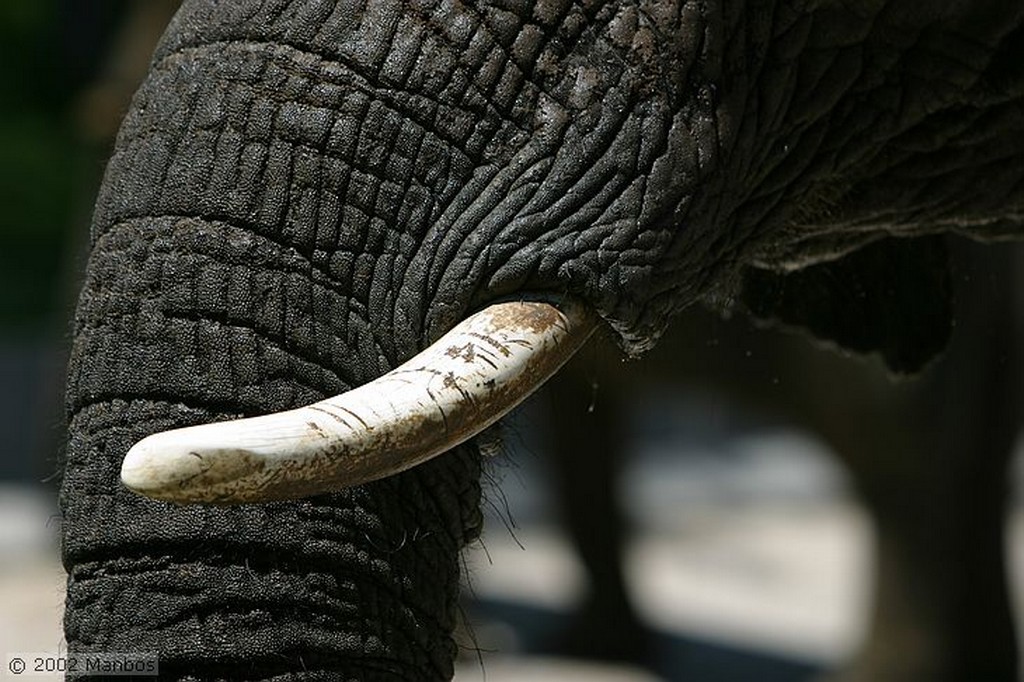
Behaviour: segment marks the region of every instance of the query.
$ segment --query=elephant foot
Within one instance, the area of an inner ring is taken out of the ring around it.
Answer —
[[[648,669],[656,669],[658,662],[658,633],[645,624],[632,612],[611,617],[600,609],[584,608],[572,617],[566,627],[561,630],[545,648],[545,653],[584,659],[636,665]]]
[[[812,682],[976,682],[980,680],[995,682],[1019,682],[1017,676],[994,678],[988,678],[983,675],[979,676],[972,673],[953,677],[946,675],[936,676],[924,671],[912,672],[903,670],[894,672],[878,670],[853,670],[849,671],[840,671],[815,678]]]
[[[976,682],[980,680],[987,682],[1020,682],[1015,668],[1003,664],[999,661],[978,661],[976,665],[951,664],[940,655],[928,659],[883,661],[867,659],[854,660],[843,667],[814,679],[813,682]]]

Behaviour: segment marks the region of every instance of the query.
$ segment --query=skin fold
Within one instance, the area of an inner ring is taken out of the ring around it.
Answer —
[[[368,382],[404,361],[487,301],[527,294],[571,294],[593,309],[627,352],[652,347],[675,313],[702,299],[720,307],[737,301],[847,341],[798,296],[761,296],[790,282],[789,268],[838,259],[883,235],[909,236],[947,230],[990,239],[1017,234],[1024,204],[1024,7],[1011,2],[867,2],[434,3],[287,1],[232,3],[186,1],[164,36],[121,128],[95,209],[88,267],[75,318],[67,395],[69,437],[61,496],[68,589],[65,629],[71,651],[157,651],[165,679],[450,679],[461,548],[480,533],[478,453],[470,444],[396,477],[301,501],[231,507],[183,507],[133,496],[116,482],[123,453],[142,437],[166,429],[293,408]],[[887,269],[897,290],[942,267],[911,249]],[[866,288],[865,321],[904,320]]]

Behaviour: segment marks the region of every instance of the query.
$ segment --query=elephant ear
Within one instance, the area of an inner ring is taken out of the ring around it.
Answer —
[[[744,273],[741,292],[742,303],[755,317],[805,329],[821,339],[832,341],[844,348],[863,353],[879,352],[892,372],[907,374],[918,372],[947,345],[952,327],[951,277],[945,240],[941,236],[910,239],[883,239],[836,260],[784,274],[750,267]]]

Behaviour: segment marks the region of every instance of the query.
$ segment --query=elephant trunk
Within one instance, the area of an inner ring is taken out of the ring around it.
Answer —
[[[121,459],[133,444],[156,432],[300,407],[351,389],[393,368],[422,345],[428,302],[398,305],[396,263],[408,263],[424,236],[385,231],[381,226],[427,224],[415,183],[384,183],[385,167],[420,171],[401,157],[423,148],[441,158],[440,143],[398,141],[388,147],[368,138],[396,129],[417,130],[401,115],[380,103],[350,59],[326,59],[329,49],[313,40],[352,45],[378,18],[350,27],[347,14],[309,17],[310,35],[289,31],[290,14],[248,4],[185,2],[124,122],[96,205],[89,262],[77,310],[66,397],[69,435],[61,492],[63,560],[68,576],[64,631],[71,652],[156,652],[162,679],[451,679],[456,648],[451,635],[456,619],[461,549],[480,529],[478,453],[469,445],[392,478],[303,501],[229,507],[186,507],[140,497],[120,486]],[[308,3],[308,12],[333,11],[327,4]],[[390,200],[404,185],[410,202]],[[462,300],[450,315],[460,316],[468,305]],[[203,25],[216,35],[197,35]]]
[[[156,218],[133,221],[124,248],[95,249],[79,309],[69,388],[70,432],[61,497],[64,565],[68,573],[65,632],[70,651],[156,653],[163,679],[270,679],[290,672],[297,679],[451,679],[460,549],[479,532],[479,457],[468,445],[399,476],[339,493],[296,502],[232,507],[185,507],[136,496],[118,484],[120,461],[132,444],[153,432],[305,403],[342,387],[330,369],[316,367],[251,329],[201,315],[172,313],[165,289],[160,312],[146,284],[146,272],[177,273],[203,249],[161,249],[155,245],[180,226],[179,221]],[[215,224],[191,220],[188,240],[203,232],[225,236]],[[208,262],[203,276],[226,277],[232,266]],[[278,373],[290,368],[296,378],[282,379]]]

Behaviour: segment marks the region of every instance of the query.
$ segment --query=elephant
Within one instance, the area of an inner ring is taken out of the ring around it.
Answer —
[[[714,2],[545,2],[255,0],[249,3],[186,0],[164,35],[123,122],[95,205],[88,262],[74,318],[66,394],[68,436],[61,483],[62,559],[68,575],[64,625],[69,651],[156,652],[165,679],[451,679],[462,547],[480,535],[481,455],[473,437],[557,369],[598,327],[633,356],[652,348],[677,313],[699,302],[721,310],[740,305],[855,349],[879,351],[896,371],[917,370],[943,348],[950,326],[948,265],[937,232],[995,241],[1019,236],[1024,204],[1024,8],[1013,2]],[[884,237],[892,248],[863,252]]]

